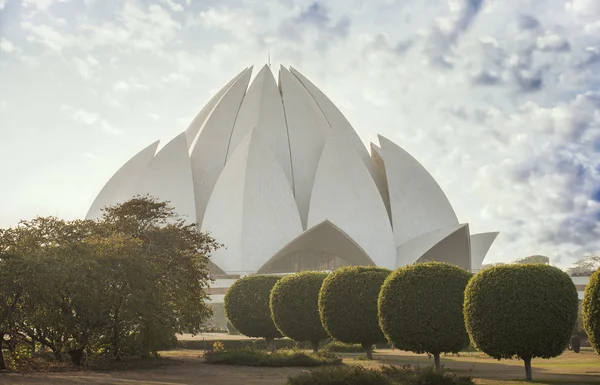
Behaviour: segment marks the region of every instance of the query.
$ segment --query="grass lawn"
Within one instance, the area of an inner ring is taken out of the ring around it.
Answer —
[[[534,383],[539,384],[600,384],[600,356],[595,355],[591,349],[587,348],[577,354],[567,350],[562,356],[550,360],[534,359],[532,363]],[[441,361],[446,368],[459,373],[471,373],[478,384],[491,385],[504,385],[523,384],[525,376],[523,362],[518,360],[494,360],[481,353],[465,353],[458,356],[442,356]],[[397,365],[410,364],[423,366],[432,364],[426,355],[417,355],[406,352],[386,350],[381,350],[374,356],[376,362],[356,361],[346,358],[345,362],[359,363],[368,366],[382,364],[390,364]]]
[[[151,384],[164,385],[187,384],[220,385],[283,385],[287,377],[305,369],[295,368],[269,368],[239,367],[205,364],[201,358],[202,352],[197,350],[174,350],[161,353],[166,359],[154,368],[136,369],[129,368],[105,371],[91,371],[91,370],[19,374],[0,373],[0,383],[4,385],[45,384],[53,385],[64,384],[125,384],[132,385]],[[536,384],[600,384],[600,358],[588,348],[577,354],[567,351],[560,357],[550,360],[534,359],[533,364],[533,376]],[[470,353],[459,356],[442,356],[442,364],[451,370],[463,373],[470,372],[480,385],[509,385],[524,384],[524,369],[521,361],[512,360],[497,361],[478,353]],[[425,366],[433,362],[425,355],[417,355],[405,352],[386,350],[380,350],[374,353],[375,361],[356,360],[357,354],[349,353],[340,354],[346,363],[356,363],[367,366],[377,366],[381,364],[389,364],[398,365],[409,364]]]

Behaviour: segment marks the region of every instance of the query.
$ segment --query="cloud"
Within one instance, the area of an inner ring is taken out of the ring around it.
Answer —
[[[461,0],[452,6],[452,16],[444,18],[438,18],[429,33],[428,43],[425,49],[433,65],[444,68],[449,68],[453,66],[452,60],[449,56],[449,50],[456,43],[459,38],[471,25],[481,10],[483,4],[483,0]]]
[[[73,107],[65,104],[61,106],[61,109],[67,112],[71,119],[79,123],[87,125],[92,125],[99,121],[99,115],[94,112],[90,112],[83,109]]]
[[[69,36],[63,34],[53,27],[48,25],[40,24],[35,24],[29,21],[25,21],[20,24],[22,29],[30,33],[27,37],[27,41],[39,43],[54,51],[60,51],[74,42],[74,40]]]
[[[36,8],[43,11],[47,11],[51,6],[57,3],[65,3],[71,0],[21,0],[22,4],[26,7],[31,7]]]
[[[484,70],[482,69],[472,76],[472,80],[474,84],[481,85],[495,85],[499,84],[502,80],[500,75],[489,70]]]
[[[73,113],[72,118],[77,121],[88,125],[91,125],[97,122],[99,117],[97,113],[91,113],[84,110],[77,110]]]
[[[313,25],[321,30],[328,31],[333,35],[342,38],[348,38],[349,30],[351,22],[349,18],[345,16],[341,17],[336,23],[332,21],[329,10],[321,3],[317,2],[314,2],[302,11],[292,22],[298,25]]]
[[[547,52],[557,52],[566,51],[570,50],[570,45],[568,41],[562,36],[555,34],[547,34],[543,36],[537,38],[537,47],[540,51]]]
[[[9,54],[18,54],[22,52],[22,50],[7,39],[5,38],[0,38],[0,51]]]
[[[133,77],[127,80],[120,80],[113,84],[113,90],[121,92],[128,92],[134,90],[139,90],[146,91],[150,89],[150,86],[142,83]]]
[[[184,9],[182,5],[173,0],[163,0],[160,2],[168,6],[172,11],[177,12],[182,12]]]
[[[114,84],[113,89],[116,91],[127,91],[131,88],[129,84],[127,82],[123,81],[118,81],[118,82]]]
[[[518,24],[519,28],[524,29],[522,30],[534,29],[538,28],[540,25],[539,21],[535,18],[531,16],[528,15],[518,16]]]
[[[123,135],[124,133],[122,130],[115,126],[105,121],[102,121],[101,124],[103,130],[108,133],[112,135]]]
[[[106,20],[96,23],[90,22],[89,18],[85,18],[78,24],[75,33],[67,26],[40,24],[29,21],[21,21],[21,28],[29,33],[28,41],[39,43],[55,51],[62,51],[66,49],[75,49],[80,51],[93,52],[101,48],[109,47],[127,51],[135,50],[140,51],[150,50],[159,55],[164,47],[172,42],[176,34],[181,28],[181,24],[171,17],[168,11],[158,4],[151,4],[146,7],[141,7],[135,2],[125,0],[117,11],[115,19]],[[42,4],[52,4],[52,0],[44,0]]]
[[[197,15],[192,15],[187,22],[188,27],[202,26],[206,31],[222,31],[228,34],[235,39],[246,43],[255,44],[263,39],[265,24],[261,25],[261,21],[266,24],[266,21],[260,19],[261,12],[267,12],[257,7],[249,8],[251,9],[230,7],[221,5],[217,7],[209,7],[200,11]]]
[[[98,126],[105,132],[111,135],[123,135],[123,131],[114,125],[110,123],[104,119],[99,114],[95,112],[91,112],[81,108],[77,108],[69,105],[62,105],[61,108],[62,110],[66,111],[70,118],[76,123],[91,126]]]
[[[91,78],[96,73],[99,63],[97,59],[91,55],[87,55],[85,58],[81,57],[74,57],[72,60],[79,73],[83,78],[87,80]]]
[[[165,76],[162,77],[161,80],[166,83],[178,84],[182,85],[186,87],[190,87],[191,83],[191,79],[187,76],[180,73],[170,73]]]
[[[595,0],[573,0],[566,3],[566,8],[571,10],[579,16],[586,18],[594,18],[600,15],[600,3]]]
[[[279,32],[282,36],[291,40],[299,42],[304,40],[305,38],[314,39],[314,46],[320,50],[327,50],[331,42],[339,39],[343,40],[348,38],[352,24],[350,18],[344,15],[335,20],[331,17],[331,11],[326,6],[319,2],[313,2],[308,6],[300,10],[299,14],[285,19],[280,23]],[[317,34],[318,38],[313,37]]]

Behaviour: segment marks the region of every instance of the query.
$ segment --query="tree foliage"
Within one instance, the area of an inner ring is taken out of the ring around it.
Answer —
[[[469,344],[469,337],[465,328],[463,312],[464,291],[472,275],[468,271],[445,263],[435,262],[413,264],[396,270],[387,278],[382,287],[379,298],[379,317],[381,328],[388,339],[399,349],[419,353],[431,353],[434,357],[438,371],[440,353],[457,353]]]
[[[585,257],[575,263],[574,267],[570,268],[569,272],[571,276],[591,276],[596,270],[600,269],[600,256],[596,255],[592,255]]]
[[[538,264],[522,265],[516,264],[496,267],[481,271],[472,278],[465,291],[464,313],[467,330],[475,344],[485,353],[497,359],[517,357],[525,361],[527,379],[531,379],[531,358],[550,358],[560,355],[567,347],[577,319],[578,307],[578,297],[576,288],[568,275],[556,267]]]
[[[582,305],[583,325],[588,336],[590,342],[596,353],[600,355],[600,268],[591,276],[588,284],[585,290],[584,299]]]
[[[328,337],[327,333],[323,328],[319,314],[318,303],[318,297],[323,281],[327,277],[327,273],[307,271],[287,276],[278,281],[273,288],[270,295],[270,307],[273,321],[280,332],[285,336],[297,341],[310,341],[316,352],[320,341]]]
[[[95,221],[87,220],[65,221],[54,217],[36,218],[0,232],[0,341],[11,350],[15,344],[40,345],[52,351],[58,360],[67,353],[75,365],[81,365],[85,352],[110,354],[117,358],[124,354],[150,355],[171,344],[176,334],[184,331],[199,332],[203,322],[210,316],[210,310],[204,302],[207,296],[204,290],[208,284],[208,254],[220,246],[211,237],[179,219],[168,204],[149,197],[137,197],[125,203],[106,208],[102,219]]]
[[[387,341],[379,325],[377,303],[381,286],[391,271],[387,269],[370,266],[351,266],[338,269],[330,274],[324,281],[319,294],[319,311],[322,324],[329,335],[336,340],[346,343],[360,343],[367,352],[367,356],[371,359],[371,349],[373,344]]]
[[[550,264],[550,260],[548,257],[541,255],[532,255],[518,260],[514,263],[521,264],[541,264],[548,265]]]
[[[256,337],[265,338],[269,346],[272,346],[273,339],[283,337],[275,325],[271,316],[270,303],[270,294],[273,287],[281,278],[280,276],[268,275],[256,275],[254,276],[247,276],[236,281],[228,290],[224,298],[224,304],[226,316],[233,326],[241,333],[249,337]]]

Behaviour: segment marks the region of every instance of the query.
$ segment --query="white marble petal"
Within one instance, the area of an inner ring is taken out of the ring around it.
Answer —
[[[486,255],[495,240],[499,234],[498,232],[489,232],[485,233],[471,234],[471,259],[472,269],[476,271],[480,270]]]
[[[311,193],[318,163],[326,140],[331,133],[331,128],[316,102],[300,81],[282,66],[279,73],[279,85],[282,96],[290,146],[294,193],[304,227],[306,228]]]
[[[385,194],[384,180],[378,172],[363,142],[350,123],[343,114],[331,100],[315,85],[297,70],[293,68],[290,68],[291,73],[296,76],[313,97],[324,115],[333,131],[342,135],[346,138],[348,143],[357,153],[367,168],[375,182],[381,193]]]
[[[396,247],[417,236],[442,227],[448,227],[458,224],[458,220],[450,203],[442,190],[435,180],[419,162],[404,150],[394,143],[379,135],[381,147],[380,154],[384,164],[387,180],[387,185],[389,192],[391,213],[396,245]]]
[[[94,219],[102,217],[101,209],[106,206],[124,202],[133,196],[133,189],[137,180],[151,162],[158,146],[159,142],[158,140],[142,150],[134,156],[127,162],[112,176],[99,193],[92,204],[86,216],[86,219]]]
[[[393,234],[387,211],[376,185],[367,169],[355,151],[349,146],[345,137],[340,135],[331,137],[327,142],[323,151],[316,174],[309,210],[308,223],[309,228],[327,219],[337,226],[356,242],[379,267],[395,268],[396,250]]]
[[[243,75],[247,70],[246,68],[230,81],[212,97],[209,101],[196,116],[194,119],[185,131],[186,140],[188,149],[192,146],[194,140],[206,121],[206,119],[210,114],[215,106],[221,99],[225,93],[226,93],[239,77]]]
[[[274,156],[258,137],[261,133],[251,132],[235,151],[222,172],[216,184],[207,207],[202,229],[211,233],[220,242],[228,248],[219,250],[212,255],[212,261],[228,273],[252,273],[257,271],[264,262],[292,240],[303,232],[299,213],[289,184],[284,172]]]
[[[267,272],[269,265],[294,254],[308,251],[330,255],[339,256],[356,265],[375,265],[364,250],[347,234],[328,220],[326,220],[309,228],[282,248],[268,260],[264,264],[258,271],[259,274]]]
[[[390,222],[393,228],[392,216],[391,215],[390,196],[387,181],[386,171],[384,162],[381,155],[381,148],[372,143],[371,144],[371,156],[373,164],[374,170],[377,174],[376,181],[379,180],[380,182],[378,186],[389,217]]]
[[[397,248],[397,266],[400,267],[417,262],[422,262],[433,261],[444,262],[458,266],[467,270],[471,270],[470,244],[469,229],[468,224],[460,224],[434,230],[414,238]]]
[[[134,189],[134,195],[141,195],[148,194],[162,201],[169,201],[179,215],[185,216],[186,220],[190,223],[195,223],[196,217],[194,193],[191,166],[189,157],[185,132],[182,132],[162,148],[155,156],[136,182]]]
[[[273,75],[268,65],[265,65],[257,75],[250,86],[242,103],[232,135],[228,151],[228,160],[240,143],[248,134],[253,129],[261,134],[260,138],[264,143],[275,155],[289,181],[291,187],[293,184],[289,140],[283,107],[283,102]]]
[[[229,143],[234,125],[251,76],[251,67],[239,77],[216,105],[195,139],[191,149],[191,162],[194,186],[196,213],[196,221],[201,225],[207,203],[216,182],[225,164]]]

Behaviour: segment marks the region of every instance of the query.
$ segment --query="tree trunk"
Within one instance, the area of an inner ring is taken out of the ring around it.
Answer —
[[[82,366],[84,354],[84,349],[71,349],[68,351],[72,364],[78,367]]]
[[[532,374],[531,361],[531,357],[528,357],[523,359],[525,364],[526,380],[528,381],[532,381]]]
[[[440,354],[438,353],[433,353],[434,359],[436,371],[437,372],[439,373],[441,369],[440,360]]]
[[[274,343],[274,338],[265,338],[267,346],[267,350],[273,352],[276,350],[275,341]]]
[[[6,365],[4,359],[2,348],[2,344],[0,342],[0,370],[4,370],[6,369]],[[2,337],[4,336],[0,337],[0,338],[4,338]]]
[[[58,349],[51,349],[53,353],[56,360],[58,361],[62,361],[62,354],[60,350]]]
[[[120,349],[119,342],[119,331],[117,326],[113,326],[113,334],[111,343],[112,347],[112,354],[116,361],[120,361],[121,359]]]
[[[366,354],[368,360],[372,360],[373,359],[372,352],[372,344],[368,343],[362,343],[361,345]]]
[[[119,324],[119,312],[118,308],[115,312],[113,324],[112,337],[111,346],[112,344],[113,356],[117,362],[121,360],[121,359],[119,339],[120,335]]]
[[[320,341],[311,341],[311,345],[313,349],[313,353],[317,353],[319,349]]]

